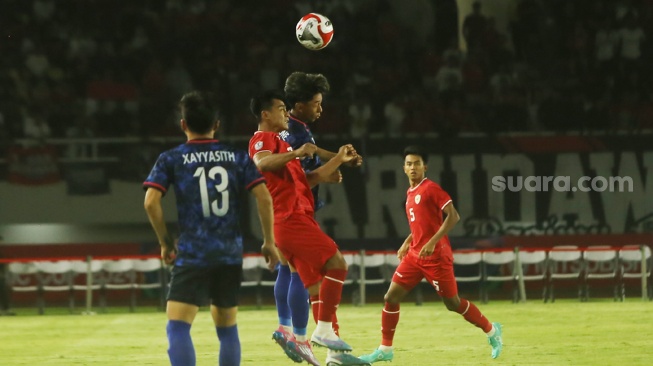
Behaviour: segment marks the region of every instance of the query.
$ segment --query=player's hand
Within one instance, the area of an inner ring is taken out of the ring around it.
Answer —
[[[341,183],[342,181],[342,173],[339,171],[341,170],[336,170],[328,176],[324,182],[327,183]]]
[[[358,155],[356,151],[352,145],[351,144],[347,144],[340,147],[338,152],[336,156],[342,164],[343,163],[347,163],[351,161],[357,157]]]
[[[267,266],[270,271],[274,270],[279,261],[279,258],[277,250],[273,243],[264,242],[261,248],[261,252],[266,262]]]
[[[160,243],[161,247],[161,258],[165,264],[169,265],[173,264],[176,258],[177,254],[177,243],[175,240],[174,244],[169,238],[166,242]]]
[[[358,153],[356,153],[356,156],[352,160],[347,163],[346,164],[351,167],[359,167],[362,165],[363,161],[363,160],[362,156],[358,155]]]
[[[303,145],[298,149],[294,150],[295,153],[298,158],[303,159],[309,157],[307,158],[312,158],[317,151],[317,146],[311,143],[307,143]]]
[[[431,243],[432,242],[427,242],[422,248],[419,254],[419,257],[427,257],[433,254],[434,250],[435,244]]]
[[[402,245],[397,252],[397,257],[400,261],[401,260],[407,255],[409,248],[410,247],[406,245]]]

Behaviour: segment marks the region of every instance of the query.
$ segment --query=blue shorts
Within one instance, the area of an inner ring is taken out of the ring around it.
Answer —
[[[242,265],[221,265],[209,267],[179,266],[173,267],[171,274],[170,286],[167,297],[167,301],[175,301],[198,306],[206,305],[210,299],[210,304],[222,308],[238,307],[242,275]]]

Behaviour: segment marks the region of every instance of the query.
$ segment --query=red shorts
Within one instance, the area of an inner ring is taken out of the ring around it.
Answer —
[[[417,253],[411,251],[404,257],[394,273],[392,281],[400,285],[410,292],[424,277],[432,285],[440,296],[444,298],[449,298],[454,297],[457,293],[457,286],[453,269],[453,257],[451,249],[448,245],[437,245],[433,256],[426,259],[420,259]]]
[[[277,246],[288,261],[297,271],[305,287],[308,287],[321,281],[324,275],[324,267],[326,262],[338,252],[338,245],[327,235],[323,232],[313,217],[313,216],[301,213],[294,213],[284,220],[275,220],[274,231]]]

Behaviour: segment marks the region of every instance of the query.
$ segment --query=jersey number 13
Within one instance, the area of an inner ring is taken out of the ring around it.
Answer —
[[[229,211],[229,191],[227,190],[228,182],[228,174],[225,168],[219,166],[215,166],[208,171],[208,179],[221,181],[214,187],[221,196],[219,200],[210,201],[208,192],[207,177],[204,167],[198,167],[194,174],[194,177],[199,177],[199,185],[204,217],[208,217],[212,214],[218,216],[223,216]],[[216,180],[216,175],[220,176]]]

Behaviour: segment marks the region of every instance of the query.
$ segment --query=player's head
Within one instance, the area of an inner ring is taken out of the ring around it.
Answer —
[[[329,92],[330,88],[329,82],[323,74],[311,74],[303,72],[293,72],[286,80],[284,89],[286,100],[291,110],[292,115],[304,122],[311,123],[318,119],[322,111],[322,104],[323,96]]]
[[[259,125],[262,130],[278,132],[288,129],[288,114],[284,100],[284,94],[275,90],[268,90],[256,96],[250,100],[250,112],[257,118]]]
[[[404,171],[407,176],[411,182],[419,182],[424,178],[427,167],[428,156],[421,147],[413,145],[405,148],[403,153],[404,157]]]
[[[181,115],[181,124],[184,131],[188,130],[193,133],[200,134],[206,134],[216,131],[219,125],[218,114],[217,108],[209,93],[194,91],[183,95],[179,103]]]

